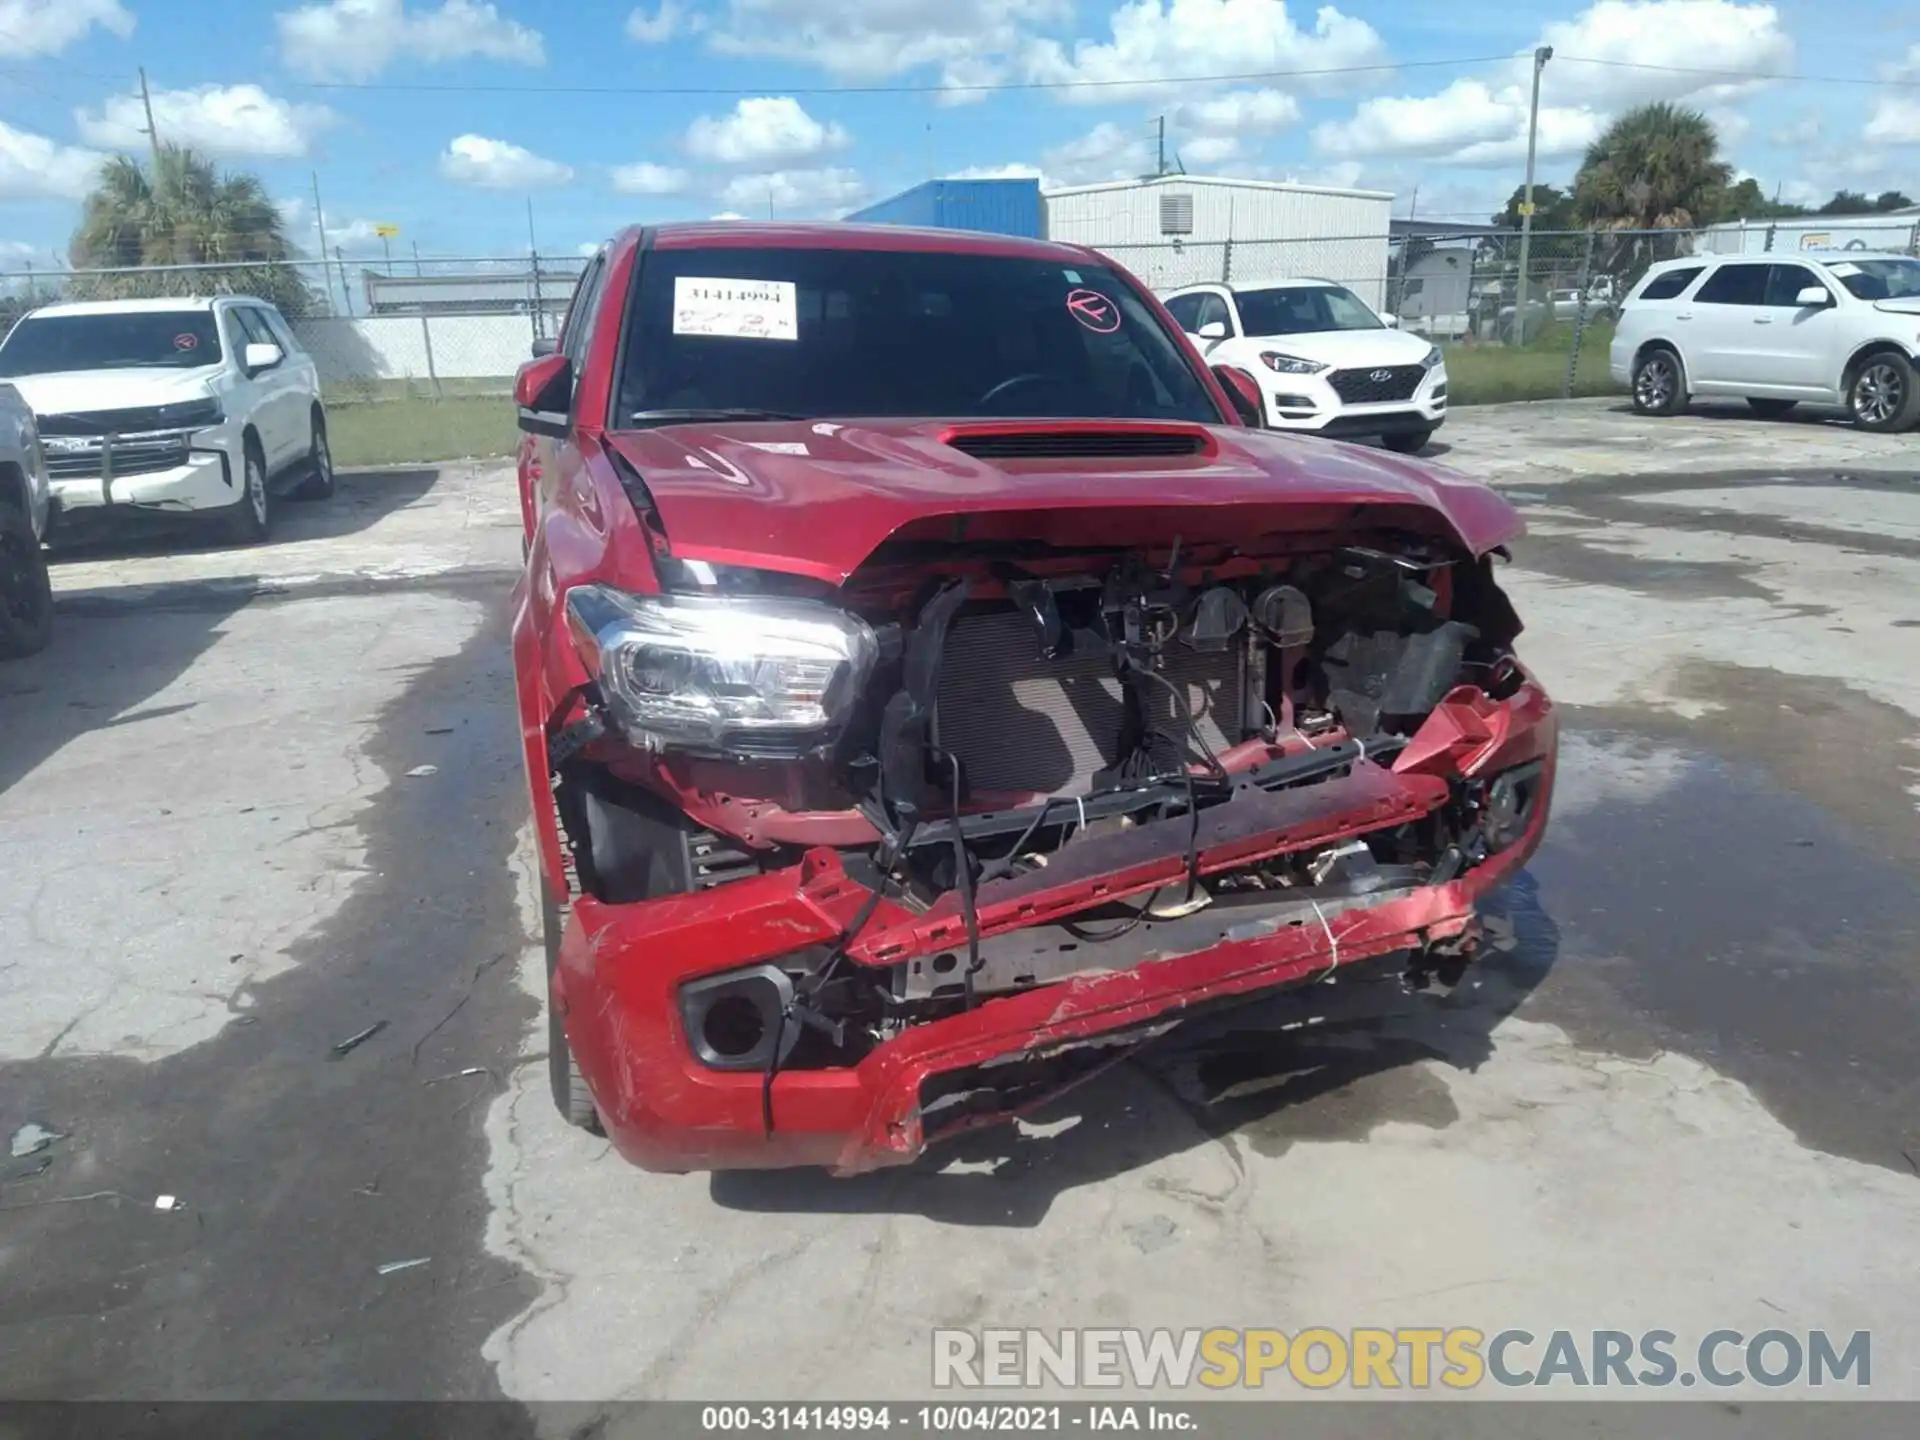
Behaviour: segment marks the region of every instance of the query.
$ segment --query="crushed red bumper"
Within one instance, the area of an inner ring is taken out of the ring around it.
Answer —
[[[1470,928],[1477,900],[1523,867],[1547,824],[1556,748],[1556,722],[1547,696],[1531,681],[1503,702],[1463,690],[1443,702],[1388,768],[1367,761],[1344,777],[1203,810],[1200,870],[1214,875],[1420,819],[1447,803],[1451,779],[1487,779],[1536,761],[1541,768],[1535,800],[1517,837],[1456,878],[1306,924],[1243,923],[1189,953],[1158,953],[1138,964],[987,999],[973,1009],[909,1028],[849,1067],[779,1071],[768,1094],[763,1073],[712,1070],[697,1058],[682,1025],[678,991],[689,981],[839,941],[870,894],[844,872],[833,850],[810,850],[802,864],[707,891],[630,906],[579,899],[565,933],[552,996],[610,1139],[626,1158],[647,1168],[671,1171],[813,1165],[850,1173],[911,1161],[932,1138],[1039,1103],[1033,1092],[997,1112],[929,1122],[929,1098],[967,1090],[971,1078],[1059,1055],[1112,1056],[1200,1005],[1289,985],[1347,964],[1460,937]],[[984,935],[1003,934],[1171,883],[1185,872],[1185,825],[1142,826],[1103,869],[1064,865],[981,887],[977,918]],[[889,965],[950,949],[957,918],[942,906],[921,915],[883,902],[848,953],[854,963]]]

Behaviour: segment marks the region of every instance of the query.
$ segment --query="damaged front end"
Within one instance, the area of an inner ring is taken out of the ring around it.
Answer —
[[[1473,951],[1475,899],[1525,862],[1545,826],[1556,744],[1551,704],[1512,653],[1519,622],[1493,579],[1492,561],[1424,528],[1286,531],[1199,540],[1170,534],[1085,544],[969,539],[965,527],[922,523],[897,532],[841,583],[677,559],[655,546],[662,593],[641,597],[590,584],[567,591],[563,613],[585,677],[549,728],[549,768],[577,892],[554,978],[554,998],[605,1128],[628,1158],[661,1170],[817,1164],[848,1172],[909,1160],[933,1139],[1026,1109],[1204,1008],[1328,976],[1342,965],[1405,950],[1411,984],[1453,983]]]

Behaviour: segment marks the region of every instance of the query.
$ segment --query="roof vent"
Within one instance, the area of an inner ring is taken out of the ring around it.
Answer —
[[[978,460],[1155,458],[1200,455],[1208,449],[1205,432],[1180,430],[1119,429],[1108,431],[1055,431],[960,433],[947,438],[946,443]]]
[[[1191,192],[1162,192],[1159,197],[1160,223],[1161,233],[1171,235],[1188,235],[1193,233],[1193,196]]]

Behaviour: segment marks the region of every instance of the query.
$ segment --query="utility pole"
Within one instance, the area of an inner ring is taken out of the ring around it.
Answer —
[[[1519,257],[1519,273],[1516,286],[1515,331],[1509,343],[1519,343],[1524,340],[1526,321],[1526,291],[1530,258],[1537,128],[1541,75],[1545,65],[1553,56],[1552,46],[1540,46],[1534,52],[1527,153],[1521,210],[1521,233]]]
[[[330,283],[327,278],[327,246],[323,212],[317,178],[317,171],[310,171],[315,210],[315,220],[317,240],[317,251],[320,261],[320,272],[323,290],[328,293],[330,312],[332,308]],[[345,299],[343,284],[343,300]]]
[[[354,315],[348,279],[341,247],[335,245],[334,250],[334,256],[339,269],[343,297],[349,319]]]
[[[1167,175],[1166,154],[1166,117],[1162,115],[1156,119],[1157,140],[1156,145],[1157,160],[1155,173],[1157,177]]]
[[[418,243],[417,240],[412,242],[412,251],[415,262],[416,272],[416,276],[419,277],[423,275]]]
[[[138,72],[140,91],[146,123],[145,132],[149,139],[156,168],[156,178],[161,155],[161,143],[158,136],[151,105],[150,93],[147,78],[143,67],[139,67]]]

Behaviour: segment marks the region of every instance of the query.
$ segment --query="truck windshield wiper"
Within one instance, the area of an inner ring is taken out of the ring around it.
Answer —
[[[752,408],[686,408],[645,410],[632,413],[630,419],[633,423],[645,425],[659,425],[724,421],[797,421],[809,418],[803,415],[780,411]]]

